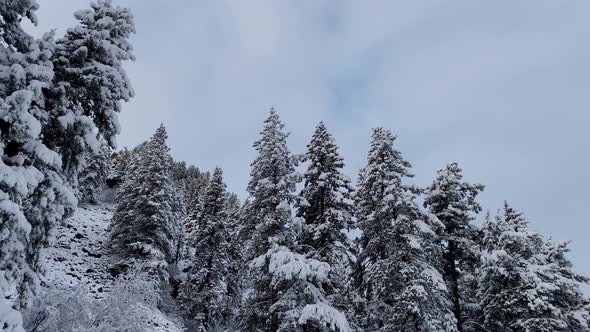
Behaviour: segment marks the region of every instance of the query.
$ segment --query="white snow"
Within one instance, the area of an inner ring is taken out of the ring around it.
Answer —
[[[0,326],[3,332],[26,332],[22,327],[23,324],[21,315],[17,310],[12,309],[10,301],[4,299],[0,299]]]
[[[46,274],[42,280],[47,284],[51,284],[63,289],[82,286],[93,297],[99,299],[105,296],[110,284],[114,282],[113,278],[107,271],[109,260],[103,247],[107,244],[108,227],[112,216],[112,212],[109,206],[102,206],[93,206],[79,207],[71,218],[67,220],[65,224],[58,227],[54,244],[50,247],[42,250],[41,256],[46,266]]]
[[[313,281],[314,280],[323,281],[327,280],[330,269],[329,264],[314,259],[310,259],[300,254],[294,253],[284,246],[274,246],[264,255],[257,258],[253,261],[254,266],[259,267],[263,265],[265,260],[269,258],[269,271],[273,276],[273,284],[276,284],[282,280],[293,280],[295,279]]]
[[[134,319],[142,322],[142,330],[161,332],[178,332],[182,330],[153,304],[149,301],[145,303],[146,293],[150,293],[149,289],[135,289],[139,287],[147,287],[140,277],[131,277],[135,280],[131,283],[113,277],[106,269],[115,261],[109,255],[108,241],[109,227],[113,212],[111,205],[100,205],[96,206],[82,206],[78,208],[73,216],[62,225],[57,228],[55,242],[52,246],[43,250],[41,254],[41,259],[46,271],[42,281],[55,292],[60,290],[66,293],[70,293],[74,290],[80,291],[90,298],[89,303],[97,312],[97,317],[104,316],[102,325],[113,321]],[[134,302],[133,297],[141,297],[141,302]]]
[[[303,324],[310,320],[316,321],[330,328],[331,330],[341,332],[349,332],[351,329],[345,315],[331,306],[324,303],[318,303],[314,304],[306,305],[303,309],[300,317],[298,323]]]

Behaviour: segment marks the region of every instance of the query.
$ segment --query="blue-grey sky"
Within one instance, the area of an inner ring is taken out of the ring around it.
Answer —
[[[133,39],[137,61],[127,66],[137,96],[124,107],[120,118],[123,129],[119,146],[132,146],[149,137],[161,121],[168,129],[173,157],[210,169],[216,165],[223,166],[229,189],[243,194],[254,152],[251,146],[271,105],[277,109],[292,134],[289,141],[293,152],[302,152],[317,122],[325,120],[338,142],[350,177],[354,179],[365,161],[372,126],[385,126],[399,135],[398,147],[414,166],[415,184],[429,184],[436,170],[449,161],[457,161],[463,167],[466,179],[487,185],[480,199],[485,208],[495,211],[505,199],[527,214],[532,227],[558,240],[572,240],[572,258],[579,271],[589,272],[590,234],[590,138],[590,2],[583,0],[559,1],[527,0],[503,1],[335,1],[118,0],[114,2],[133,9],[138,30]],[[35,33],[57,27],[58,35],[74,23],[72,12],[88,6],[88,0],[40,0],[39,25]]]

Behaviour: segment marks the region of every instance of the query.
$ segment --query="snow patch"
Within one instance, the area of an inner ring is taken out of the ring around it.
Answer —
[[[299,324],[304,324],[311,320],[319,323],[330,328],[331,330],[341,332],[349,332],[351,329],[345,315],[331,306],[323,303],[306,305],[303,309],[300,317],[298,321]]]

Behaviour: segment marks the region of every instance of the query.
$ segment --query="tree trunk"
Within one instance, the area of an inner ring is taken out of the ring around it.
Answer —
[[[460,301],[459,278],[459,274],[456,267],[456,244],[454,240],[449,240],[448,244],[447,259],[447,272],[451,290],[451,297],[453,305],[453,312],[456,318],[457,322],[457,328],[459,332],[463,332],[463,322],[461,306]]]

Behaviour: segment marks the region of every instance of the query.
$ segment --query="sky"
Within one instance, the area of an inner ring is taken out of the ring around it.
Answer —
[[[391,1],[314,0],[248,1],[222,0],[114,0],[115,4],[133,9],[137,31],[132,40],[136,61],[126,66],[137,96],[122,107],[119,146],[133,146],[148,138],[162,122],[167,126],[172,156],[208,170],[221,165],[229,189],[243,196],[255,153],[252,147],[270,107],[276,108],[291,134],[289,141],[292,152],[302,153],[317,123],[323,120],[334,135],[347,164],[346,173],[354,180],[365,161],[372,127],[383,126],[398,134],[397,147],[413,165],[414,184],[428,185],[439,168],[454,160],[464,169],[465,180],[487,185],[479,200],[484,208],[495,212],[505,199],[527,216],[532,228],[560,241],[571,240],[572,259],[578,271],[590,274],[590,167],[590,33],[590,2],[583,0],[559,1],[529,0],[471,1],[467,0]],[[76,23],[71,13],[89,6],[88,0],[38,0],[40,25],[29,30],[36,36],[55,27],[59,36]]]

